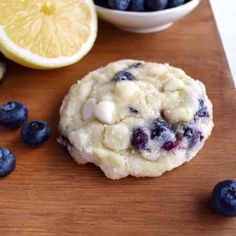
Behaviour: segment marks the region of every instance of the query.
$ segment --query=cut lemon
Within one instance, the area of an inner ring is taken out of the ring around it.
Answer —
[[[72,64],[81,59],[92,47],[95,41],[97,33],[97,17],[94,5],[92,0],[0,0],[0,50],[6,57],[18,63],[32,68],[43,69],[57,68]]]

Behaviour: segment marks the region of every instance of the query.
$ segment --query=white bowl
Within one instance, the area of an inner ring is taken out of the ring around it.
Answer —
[[[104,20],[116,26],[116,27],[126,31],[138,33],[145,33],[156,32],[164,30],[172,25],[174,21],[176,21],[182,18],[188,14],[195,9],[201,0],[193,0],[189,2],[177,7],[158,11],[150,12],[138,12],[122,11],[114,10],[102,7],[96,5],[97,12],[99,17]]]

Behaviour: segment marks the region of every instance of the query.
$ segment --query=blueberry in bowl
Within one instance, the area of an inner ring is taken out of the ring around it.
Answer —
[[[108,0],[94,0],[94,3],[99,6],[106,7],[108,8],[109,7],[108,4]]]
[[[168,0],[146,0],[145,3],[145,9],[148,11],[157,11],[166,9],[168,4]]]
[[[180,6],[191,1],[187,0],[93,0],[96,5],[116,10],[125,11],[138,11],[157,11]]]
[[[144,4],[145,0],[131,0],[128,8],[129,11],[140,12],[146,11],[145,10]]]
[[[108,4],[111,9],[120,10],[127,10],[130,3],[130,0],[108,0]]]
[[[105,1],[97,0],[95,2],[98,15],[101,19],[110,23],[114,25],[118,28],[127,31],[137,33],[145,33],[158,32],[166,29],[172,25],[176,21],[182,18],[191,12],[197,7],[201,0],[193,0],[189,1],[177,0],[109,0]]]
[[[27,121],[28,117],[28,110],[26,106],[20,102],[12,101],[6,103],[0,107],[0,125],[10,129],[16,129],[20,127]]]
[[[168,0],[168,2],[167,7],[170,8],[177,7],[182,5],[186,2],[188,1],[182,0]]]

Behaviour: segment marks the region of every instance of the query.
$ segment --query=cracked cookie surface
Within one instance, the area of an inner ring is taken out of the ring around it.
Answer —
[[[60,111],[60,121],[59,128],[61,135],[60,142],[67,147],[74,160],[82,164],[89,162],[93,163],[100,167],[108,178],[119,179],[130,175],[138,177],[151,177],[158,176],[192,159],[202,147],[211,133],[213,127],[212,114],[212,105],[206,94],[205,87],[200,81],[191,79],[183,70],[168,65],[134,60],[123,60],[111,63],[104,67],[90,73],[71,87],[69,92],[64,99]]]

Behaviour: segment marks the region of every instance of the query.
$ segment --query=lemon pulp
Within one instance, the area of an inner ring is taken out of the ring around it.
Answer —
[[[12,59],[18,62],[22,58],[22,64],[26,63],[35,64],[35,66],[52,67],[59,67],[64,65],[71,64],[78,60],[89,51],[95,41],[97,28],[97,21],[94,6],[91,0],[6,0],[0,0],[0,7],[1,11],[0,18],[0,49],[8,56]],[[41,63],[37,59],[41,59]]]

